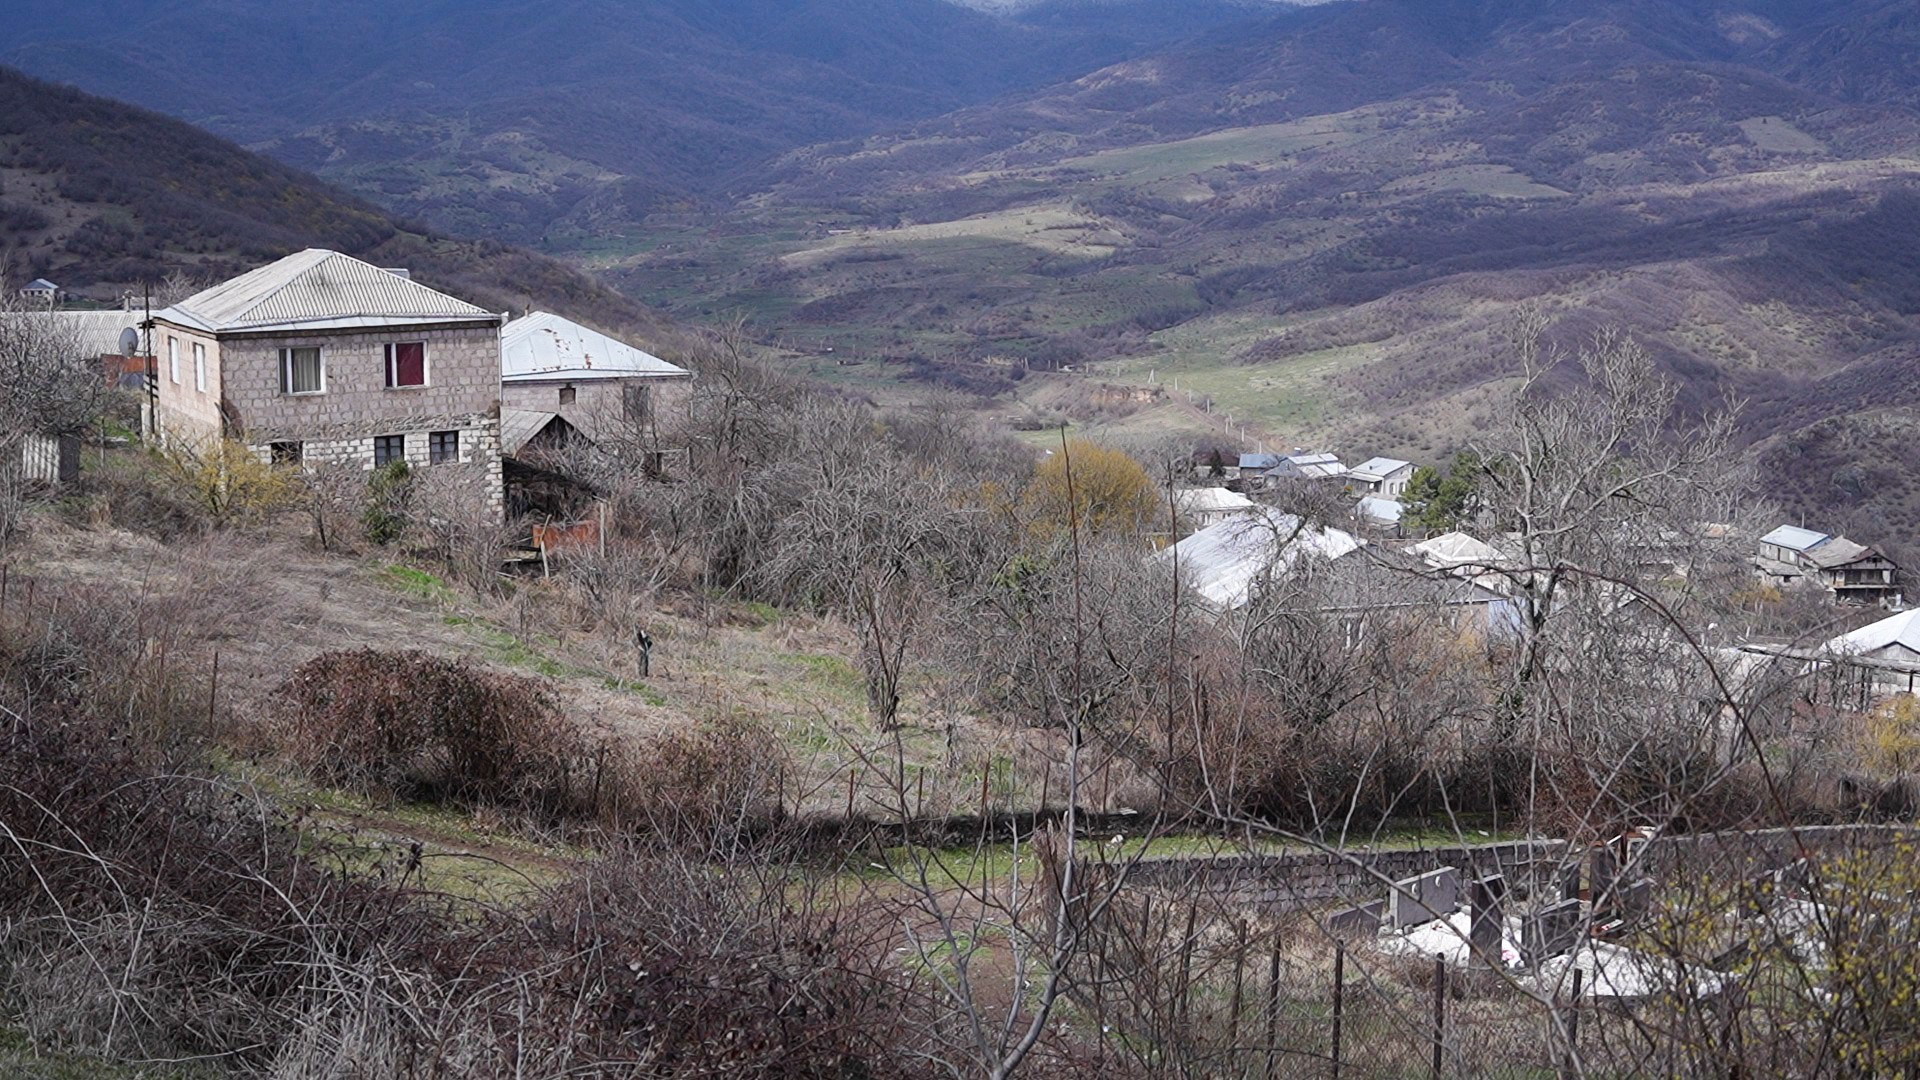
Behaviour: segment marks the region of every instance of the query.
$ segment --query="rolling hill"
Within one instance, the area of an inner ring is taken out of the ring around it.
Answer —
[[[1204,433],[1272,444],[1324,442],[1349,452],[1442,458],[1474,431],[1489,395],[1512,371],[1503,331],[1519,304],[1548,308],[1569,344],[1600,324],[1624,326],[1653,349],[1696,409],[1731,397],[1769,468],[1771,492],[1792,508],[1874,539],[1920,531],[1919,389],[1906,377],[1920,334],[1920,178],[1920,18],[1906,2],[1776,0],[1361,0],[1277,14],[1039,91],[875,135],[805,148],[782,158],[769,185],[721,216],[658,220],[641,244],[583,251],[621,288],[677,311],[744,315],[827,378],[906,393],[937,380],[983,393],[998,416],[1059,410],[1122,434]],[[1110,393],[1015,379],[1020,367],[1074,367],[1134,393],[1119,407]]]
[[[47,275],[74,292],[107,299],[178,274],[193,278],[223,277],[307,246],[331,247],[385,265],[408,267],[435,285],[496,309],[547,306],[605,326],[653,338],[668,331],[668,322],[568,264],[489,240],[462,240],[398,221],[364,201],[177,120],[0,69],[0,248],[11,280]]]
[[[576,0],[533,6],[497,0],[351,0],[270,4],[254,0],[18,0],[0,27],[0,62],[179,117],[347,186],[397,213],[452,231],[524,243],[625,231],[634,218],[654,211],[699,208],[747,186],[765,161],[796,146],[861,134],[1075,76],[1272,5],[1254,0],[1053,0],[1004,16],[936,0]]]

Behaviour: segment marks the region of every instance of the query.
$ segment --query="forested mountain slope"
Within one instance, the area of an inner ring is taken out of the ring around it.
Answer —
[[[640,335],[660,334],[668,325],[656,314],[557,260],[488,240],[461,240],[402,222],[330,185],[180,122],[144,110],[41,82],[0,67],[0,247],[11,279],[49,276],[67,289],[108,299],[122,289],[138,290],[175,273],[192,278],[220,278],[305,247],[334,248],[381,264],[408,267],[432,284],[496,309],[546,306]]]
[[[335,180],[404,215],[462,232],[521,242],[617,229],[649,211],[694,206],[741,187],[767,159],[797,146],[871,131],[1074,76],[1272,5],[1235,0],[1128,0],[1097,5],[1058,0],[1004,18],[937,0],[575,0],[537,5],[426,0],[265,3],[260,0],[79,0],[23,0],[0,28],[0,62],[175,115]]]

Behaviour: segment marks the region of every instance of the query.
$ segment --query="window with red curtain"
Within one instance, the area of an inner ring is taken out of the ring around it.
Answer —
[[[416,387],[426,385],[425,352],[424,342],[408,342],[387,345],[387,387]]]

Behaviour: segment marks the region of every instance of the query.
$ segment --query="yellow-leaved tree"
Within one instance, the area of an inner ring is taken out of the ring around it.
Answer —
[[[1076,438],[1042,462],[1026,489],[1023,502],[1037,525],[1064,528],[1075,522],[1089,532],[1121,535],[1141,532],[1153,519],[1159,507],[1156,489],[1143,467],[1125,452]]]

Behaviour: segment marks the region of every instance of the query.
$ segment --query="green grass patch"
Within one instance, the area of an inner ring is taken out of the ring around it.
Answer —
[[[383,579],[390,585],[410,595],[437,602],[449,602],[454,599],[455,593],[444,581],[432,574],[401,564],[390,564],[382,569]]]

